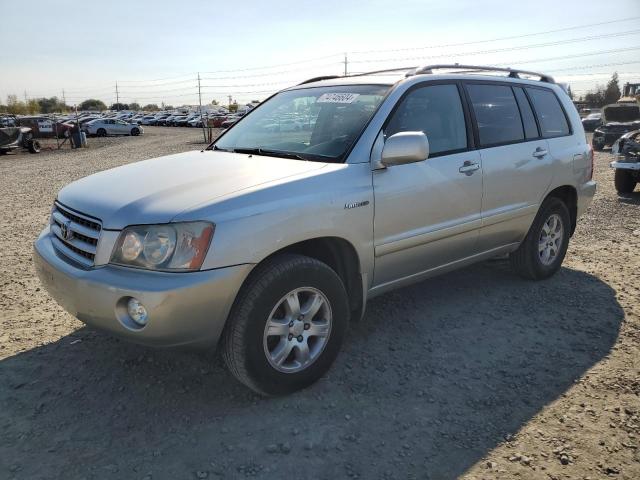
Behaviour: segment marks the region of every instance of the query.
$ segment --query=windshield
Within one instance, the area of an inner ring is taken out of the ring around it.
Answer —
[[[588,119],[592,119],[596,120],[601,118],[601,114],[599,113],[591,113],[593,114],[589,114],[586,118]]]
[[[314,87],[281,92],[266,102],[232,128],[214,144],[214,149],[278,156],[308,160],[341,161],[349,148],[355,141],[382,101],[390,86],[370,85],[350,85],[352,86]]]

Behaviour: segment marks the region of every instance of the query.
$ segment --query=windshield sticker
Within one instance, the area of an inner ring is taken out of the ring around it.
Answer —
[[[334,103],[349,104],[355,101],[360,94],[352,93],[325,93],[318,98],[316,102],[319,103]]]

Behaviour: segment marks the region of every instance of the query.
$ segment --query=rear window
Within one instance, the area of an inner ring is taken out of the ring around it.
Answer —
[[[540,124],[542,136],[546,138],[569,135],[570,131],[568,123],[563,110],[556,95],[551,91],[546,89],[532,88],[526,88],[531,100]]]
[[[485,147],[525,140],[520,112],[512,91],[510,87],[501,85],[479,84],[468,84],[467,87],[475,115],[479,134],[480,145]]]

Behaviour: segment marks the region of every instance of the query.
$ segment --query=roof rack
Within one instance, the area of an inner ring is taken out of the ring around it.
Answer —
[[[444,69],[451,70],[462,70],[464,71],[459,73],[486,72],[508,72],[510,78],[520,78],[520,74],[537,76],[541,82],[551,83],[555,83],[553,77],[542,73],[516,69],[500,67],[470,65],[450,64],[436,64],[419,67],[412,72],[407,73],[407,76],[422,74],[433,74],[433,70],[440,70]]]
[[[319,76],[308,79],[298,84],[298,85],[302,85],[318,81],[333,79],[337,78],[341,78],[341,76],[337,75],[328,75],[324,76]]]
[[[519,74],[530,75],[539,77],[539,81],[549,83],[555,83],[553,77],[549,75],[537,72],[500,67],[452,64],[435,64],[418,67],[402,67],[372,71],[343,76],[338,75],[320,76],[303,81],[299,85],[325,80],[340,78],[352,77],[407,71],[405,77],[422,74],[433,74],[435,70],[462,70],[457,73],[491,72],[508,72],[510,78],[521,78]]]

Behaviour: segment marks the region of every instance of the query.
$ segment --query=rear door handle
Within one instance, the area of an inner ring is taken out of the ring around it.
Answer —
[[[537,158],[541,158],[547,155],[548,153],[548,151],[547,150],[540,147],[538,147],[531,155]]]
[[[463,165],[459,168],[459,172],[462,173],[466,174],[467,176],[471,175],[477,170],[480,168],[480,165],[477,163],[469,161],[465,161]]]

